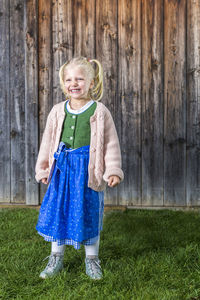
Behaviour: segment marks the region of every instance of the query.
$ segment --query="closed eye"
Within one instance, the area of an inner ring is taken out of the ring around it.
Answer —
[[[84,78],[78,78],[75,80],[84,80]],[[64,81],[71,81],[71,79],[67,79]]]

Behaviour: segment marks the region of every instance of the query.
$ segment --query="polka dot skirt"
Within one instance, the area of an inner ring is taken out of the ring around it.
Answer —
[[[74,149],[68,149],[63,142],[60,142],[57,152],[54,153],[54,157],[56,162],[52,177],[42,203],[36,228],[39,234],[47,241],[55,241],[60,245],[64,244],[73,245],[75,249],[80,249],[81,244],[86,245],[90,245],[96,242],[103,227],[104,193],[95,191],[88,187],[88,174],[89,152],[89,145]]]

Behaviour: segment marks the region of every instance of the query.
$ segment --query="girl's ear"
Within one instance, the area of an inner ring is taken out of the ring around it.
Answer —
[[[92,89],[94,86],[94,79],[93,79],[90,84],[90,87],[88,88]]]

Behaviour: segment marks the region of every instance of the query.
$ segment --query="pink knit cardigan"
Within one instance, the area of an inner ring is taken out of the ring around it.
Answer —
[[[89,175],[88,182],[88,187],[97,191],[101,191],[105,189],[110,175],[118,175],[122,182],[124,175],[121,166],[121,155],[119,141],[113,119],[109,110],[101,102],[96,102],[97,106],[95,112],[90,118],[91,135],[88,171]],[[55,164],[54,153],[57,151],[61,136],[62,128],[65,117],[64,105],[67,103],[63,101],[53,106],[48,116],[39,151],[35,169],[36,174],[35,176],[37,183],[43,178],[48,178],[48,182],[50,181]]]

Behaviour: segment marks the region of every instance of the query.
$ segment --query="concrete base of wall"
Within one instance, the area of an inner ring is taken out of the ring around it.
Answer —
[[[193,211],[200,211],[200,206],[186,206],[188,207],[182,206],[171,207],[169,206],[166,207],[162,206],[151,206],[153,207],[145,206],[119,206],[105,205],[104,209],[105,213],[107,211],[113,210],[113,211],[117,210],[124,211],[128,209],[138,209],[157,210],[174,210]],[[11,203],[1,203],[0,205],[0,209],[7,208],[12,208],[10,209],[17,208],[27,208],[40,209],[40,205],[30,205]]]
[[[177,207],[173,206],[154,206],[150,207],[146,206],[128,206],[125,208],[130,209],[139,209],[156,210],[173,210],[177,211],[175,210],[190,211],[200,211],[200,206],[175,206]]]
[[[9,203],[11,204],[7,203],[1,203],[0,205],[0,209],[9,208],[13,209],[14,208],[29,208],[38,209],[38,210],[40,209],[40,205],[29,205],[21,204]],[[106,205],[105,204],[104,211],[115,210],[125,211],[128,208],[125,206],[114,206]]]

